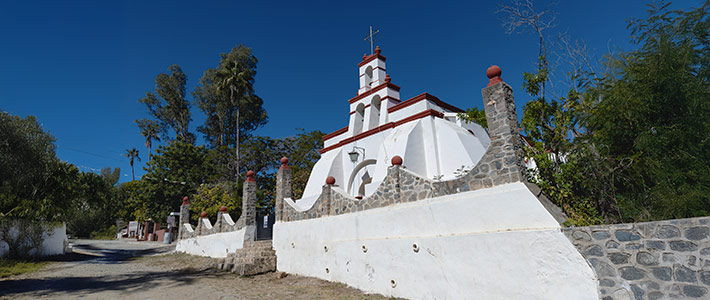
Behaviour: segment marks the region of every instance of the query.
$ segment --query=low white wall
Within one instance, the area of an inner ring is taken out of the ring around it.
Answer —
[[[180,240],[176,246],[176,251],[194,255],[218,258],[226,258],[228,253],[232,253],[243,247],[245,233],[245,229],[242,229],[230,232],[218,233]]]
[[[62,224],[59,226],[54,227],[49,231],[42,234],[44,238],[41,251],[39,255],[43,256],[60,255],[65,253],[65,250],[68,244],[68,239],[66,233],[66,224]],[[0,240],[0,257],[5,256],[9,250],[8,245],[4,240]],[[18,230],[13,227],[10,231],[10,234],[17,236]],[[36,253],[37,249],[32,249],[30,254],[32,255]]]
[[[414,299],[598,299],[596,276],[585,260],[561,232],[558,224],[521,182],[492,188],[407,203],[355,213],[293,222],[279,222],[274,225],[274,246],[278,258],[277,270],[341,282],[368,292]]]

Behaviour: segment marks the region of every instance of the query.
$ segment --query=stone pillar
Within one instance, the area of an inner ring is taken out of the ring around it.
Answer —
[[[187,195],[183,198],[183,202],[180,209],[180,214],[178,226],[178,240],[183,239],[184,224],[189,222],[190,215],[189,210],[190,205],[189,204]]]
[[[227,213],[227,207],[225,206],[221,206],[218,211],[217,215],[217,219],[214,225],[215,232],[220,233],[225,231],[225,227],[224,214]]]
[[[256,182],[254,178],[254,171],[247,171],[247,177],[243,185],[242,204],[242,212],[241,217],[244,221],[245,235],[244,241],[250,240],[251,241],[256,240]]]
[[[275,204],[276,218],[277,221],[282,221],[285,219],[284,210],[284,198],[288,198],[292,197],[291,188],[292,175],[290,167],[288,165],[288,158],[284,157],[280,160],[282,164],[277,173],[276,190]]]
[[[518,122],[512,88],[500,78],[502,71],[498,66],[491,66],[486,73],[489,79],[489,85],[481,90],[484,103],[486,116],[491,143],[488,150],[489,153],[494,154],[489,163],[491,167],[499,170],[493,179],[493,186],[511,182],[525,182],[525,175],[524,158],[522,146],[522,139],[519,132]]]

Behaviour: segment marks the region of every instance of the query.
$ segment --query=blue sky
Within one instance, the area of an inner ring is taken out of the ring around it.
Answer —
[[[0,2],[0,109],[19,116],[36,115],[44,128],[57,138],[57,156],[85,171],[97,170],[105,166],[122,167],[122,183],[130,179],[128,160],[122,156],[126,149],[136,147],[146,159],[147,151],[134,121],[148,116],[145,106],[136,101],[154,88],[154,78],[173,64],[179,64],[188,77],[188,92],[193,90],[205,69],[216,66],[220,54],[240,43],[252,48],[259,61],[255,87],[269,115],[269,123],[255,133],[279,138],[291,135],[299,128],[331,132],[347,125],[348,99],[354,96],[358,87],[357,64],[370,47],[363,39],[371,25],[380,30],[376,40],[387,60],[387,70],[395,84],[401,86],[402,100],[427,92],[461,108],[482,107],[480,89],[486,85],[485,69],[493,63],[502,67],[504,80],[513,86],[519,108],[530,99],[521,90],[522,72],[534,70],[538,40],[531,34],[506,34],[495,9],[506,1],[381,1],[368,3],[360,1],[112,1],[45,1],[11,1]],[[646,8],[643,1],[562,1],[551,8],[557,11],[557,25],[549,33],[565,32],[574,38],[585,40],[590,51],[599,58],[610,50],[631,50],[626,19],[644,17]],[[206,118],[193,106],[192,131]],[[697,1],[677,1],[673,7],[683,8],[699,5]],[[144,160],[136,164],[136,177],[143,174]],[[539,1],[538,8],[548,7],[548,1]]]

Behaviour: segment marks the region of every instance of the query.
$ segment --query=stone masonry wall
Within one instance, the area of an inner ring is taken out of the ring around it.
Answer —
[[[599,282],[599,290],[602,300],[638,299],[710,299],[710,217],[696,218],[672,220],[654,222],[565,228],[563,231],[596,272]]]

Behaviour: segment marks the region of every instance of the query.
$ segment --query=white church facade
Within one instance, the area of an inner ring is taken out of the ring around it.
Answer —
[[[355,97],[349,99],[349,125],[324,137],[324,147],[321,151],[321,159],[315,164],[303,195],[303,204],[311,204],[320,194],[323,183],[330,175],[353,197],[361,198],[371,195],[381,183],[386,174],[391,158],[397,154],[407,161],[407,168],[413,172],[430,179],[447,180],[460,176],[462,169],[471,168],[480,160],[491,142],[485,129],[479,124],[463,121],[456,116],[463,110],[447,103],[430,94],[423,93],[404,101],[400,100],[400,87],[392,83],[386,69],[385,58],[378,47],[372,55],[364,56],[359,65],[359,88]]]

